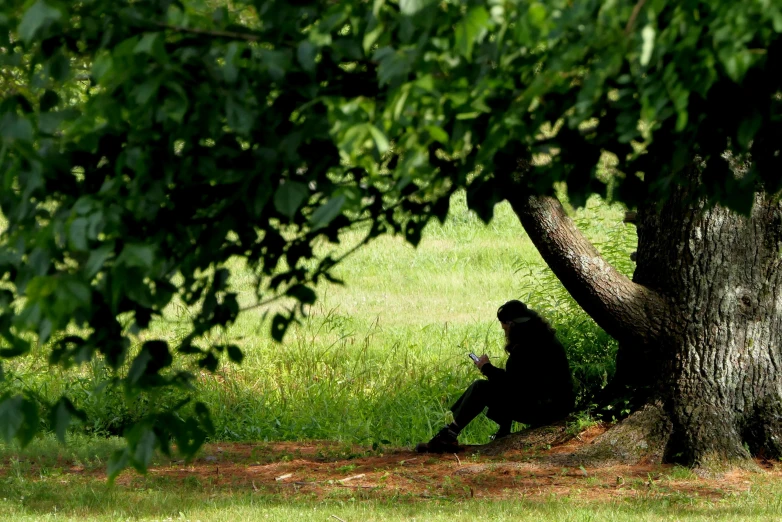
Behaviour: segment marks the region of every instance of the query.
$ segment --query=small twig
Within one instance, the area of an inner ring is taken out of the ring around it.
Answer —
[[[393,472],[393,473],[409,480],[412,480],[421,483],[426,483],[426,481],[425,481],[420,478],[410,474],[409,473]]]
[[[177,32],[203,35],[224,38],[240,39],[253,42],[257,42],[261,40],[259,36],[251,34],[227,31],[215,30],[207,30],[195,28],[188,28],[179,26],[175,26],[159,22],[155,22],[154,25],[161,28]]]
[[[361,478],[365,476],[365,474],[359,474],[357,475],[352,476],[342,479],[338,480],[335,482],[342,483],[356,479]]]
[[[641,10],[646,2],[646,0],[639,0],[635,6],[632,12],[625,29],[625,35],[629,35],[633,28],[635,24],[637,18]]]
[[[418,459],[416,456],[415,458],[407,459],[400,461],[399,464],[403,464],[414,461]]]
[[[459,466],[461,466],[461,462],[457,454],[455,453],[453,454],[456,459]]]
[[[345,522],[346,521],[337,516],[332,514],[331,517],[336,519],[337,520],[341,522]]]
[[[290,477],[294,474],[292,473],[287,473],[275,478],[276,481],[280,481]]]
[[[254,491],[259,491],[254,481],[252,481],[252,486]]]

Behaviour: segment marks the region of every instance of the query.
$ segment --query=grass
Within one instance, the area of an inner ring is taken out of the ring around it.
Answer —
[[[446,224],[430,223],[419,248],[414,249],[397,238],[380,238],[347,260],[339,270],[347,285],[319,287],[319,301],[302,323],[293,327],[282,346],[269,341],[261,310],[247,311],[224,336],[237,339],[246,356],[242,366],[226,364],[215,375],[199,374],[194,394],[210,406],[217,429],[213,440],[257,441],[322,439],[350,443],[407,446],[427,438],[448,419],[447,407],[477,374],[465,354],[470,350],[502,360],[502,335],[495,319],[496,308],[508,299],[520,298],[542,312],[554,325],[567,350],[583,402],[611,375],[616,345],[573,302],[545,266],[507,204],[498,205],[494,221],[484,226],[466,208],[463,195],[456,195]],[[693,499],[684,494],[663,496],[640,487],[637,498],[599,503],[563,496],[507,501],[465,500],[461,493],[417,503],[404,495],[388,500],[365,498],[353,490],[322,500],[300,495],[294,499],[239,489],[218,488],[196,481],[174,485],[159,477],[147,477],[132,487],[109,487],[91,472],[104,469],[107,457],[122,441],[106,437],[157,406],[173,403],[181,392],[169,392],[129,402],[121,393],[100,385],[110,376],[99,361],[71,371],[49,368],[43,350],[6,366],[5,388],[23,389],[48,399],[65,392],[90,415],[90,422],[71,431],[67,448],[58,446],[51,435],[42,436],[24,451],[0,443],[0,520],[326,520],[362,521],[428,520],[648,520],[779,520],[782,485],[756,477],[748,492],[717,500]],[[628,274],[633,269],[628,257],[635,244],[635,229],[622,223],[623,208],[591,199],[587,207],[572,215],[609,260]],[[175,339],[187,310],[172,307],[166,321],[156,322],[152,335]],[[253,302],[249,274],[236,262],[232,282],[245,304]],[[470,425],[462,440],[468,443],[484,442],[495,426],[483,419]],[[670,480],[691,478],[689,470],[674,467]],[[84,468],[84,475],[67,471],[73,464]],[[588,426],[590,418],[582,415],[577,422]],[[343,472],[352,473],[352,464],[345,464]]]
[[[664,494],[642,484],[627,484],[637,494],[623,499],[598,502],[577,496],[553,494],[527,498],[521,490],[514,500],[466,499],[456,483],[452,492],[443,487],[439,496],[423,501],[403,494],[382,499],[372,498],[360,490],[338,490],[326,498],[317,499],[303,492],[275,495],[254,491],[247,487],[218,486],[206,480],[193,480],[174,484],[165,476],[150,476],[119,487],[110,487],[90,474],[92,467],[101,464],[94,457],[107,449],[95,446],[95,441],[81,440],[81,450],[66,450],[70,456],[79,455],[85,467],[81,475],[63,470],[63,460],[54,459],[50,444],[37,442],[24,460],[10,459],[0,475],[0,520],[71,520],[88,521],[122,520],[297,521],[302,520],[385,521],[410,520],[433,521],[465,521],[483,519],[498,521],[647,521],[778,520],[782,502],[782,483],[767,482],[759,475],[752,479],[746,492],[710,500],[683,494]],[[683,471],[673,468],[667,477],[660,477],[661,483],[681,478]],[[450,477],[443,477],[442,484],[446,487]],[[83,453],[89,447],[92,454]]]
[[[217,428],[214,440],[286,440],[323,439],[361,443],[382,441],[397,445],[409,445],[427,438],[448,419],[448,407],[469,382],[479,376],[466,355],[470,350],[502,361],[502,333],[495,320],[496,307],[514,297],[530,303],[552,321],[568,351],[576,382],[585,399],[612,373],[615,343],[576,306],[544,264],[506,202],[497,206],[494,220],[486,226],[466,208],[463,194],[455,195],[447,222],[428,224],[417,250],[398,238],[384,236],[354,254],[337,271],[347,285],[323,285],[318,289],[319,300],[302,322],[291,329],[282,345],[270,341],[263,308],[246,311],[224,336],[240,344],[246,356],[242,366],[227,364],[215,374],[199,373],[195,395],[210,406]],[[88,433],[119,434],[126,425],[159,405],[173,404],[184,392],[168,391],[127,401],[121,391],[101,386],[110,376],[99,360],[70,371],[47,367],[45,350],[7,365],[5,388],[23,389],[49,400],[64,392],[89,415],[90,421],[81,428]],[[622,223],[622,207],[606,205],[595,198],[574,216],[591,239],[602,246],[608,258],[630,272],[629,252],[634,248],[635,230]],[[172,305],[165,320],[157,322],[145,338],[161,337],[173,340],[179,336],[187,310]],[[232,268],[232,283],[244,305],[253,303],[254,293],[248,271],[237,261]],[[496,427],[481,419],[464,431],[464,442],[483,442]],[[358,237],[348,233],[342,244],[350,245]]]
[[[135,476],[120,485],[108,486],[96,472],[101,469],[107,455],[119,442],[77,435],[68,448],[59,448],[50,435],[38,440],[20,455],[6,447],[0,450],[0,520],[68,520],[91,521],[125,520],[254,521],[271,520],[284,522],[304,520],[383,521],[419,520],[424,521],[512,520],[559,521],[647,521],[778,520],[782,504],[782,482],[772,481],[762,474],[749,475],[743,491],[718,497],[704,497],[666,486],[681,481],[698,482],[689,470],[677,467],[669,468],[661,474],[655,473],[655,484],[650,488],[645,478],[627,479],[625,497],[612,500],[602,494],[599,501],[579,493],[534,495],[519,489],[512,500],[494,500],[466,497],[460,479],[452,475],[445,475],[431,485],[432,496],[422,503],[420,495],[409,496],[403,493],[378,499],[363,490],[338,489],[319,499],[306,492],[269,493],[259,481],[259,491],[240,483],[220,483],[202,475],[198,479],[177,481],[163,475]],[[352,464],[340,466],[344,459],[333,464],[342,476],[357,472]],[[585,479],[584,488],[601,491],[600,486]]]
[[[448,419],[448,407],[469,382],[479,376],[466,355],[470,350],[502,361],[502,333],[495,320],[496,307],[514,297],[530,303],[552,321],[569,353],[577,385],[585,398],[606,381],[613,369],[615,342],[602,332],[573,302],[544,264],[506,202],[497,206],[494,220],[485,226],[466,207],[463,194],[455,195],[450,216],[444,225],[434,222],[427,227],[417,250],[398,238],[382,237],[352,256],[337,271],[347,285],[323,285],[318,289],[319,300],[302,322],[291,329],[282,345],[270,341],[263,308],[245,311],[224,336],[239,343],[246,356],[242,366],[226,364],[215,374],[199,373],[195,395],[210,406],[217,428],[215,440],[287,440],[320,439],[355,442],[381,441],[406,446],[427,438]],[[64,392],[91,418],[81,430],[99,434],[120,434],[125,426],[157,406],[174,403],[184,392],[168,391],[127,401],[121,392],[101,385],[111,376],[99,360],[69,371],[47,367],[45,350],[40,349],[31,356],[5,365],[8,378],[0,387],[22,389],[49,400]],[[587,207],[573,214],[589,237],[604,248],[606,256],[628,272],[633,268],[628,259],[635,242],[634,228],[621,223],[623,209],[592,199]],[[187,310],[172,305],[165,320],[158,321],[146,337],[178,338]],[[253,303],[254,293],[248,273],[238,260],[232,268],[232,283],[244,305]],[[482,442],[496,428],[488,421],[477,421],[464,432],[464,442]],[[342,243],[350,245],[356,238],[348,234]]]

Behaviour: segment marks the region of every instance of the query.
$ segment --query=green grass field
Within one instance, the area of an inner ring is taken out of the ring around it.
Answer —
[[[246,354],[242,366],[227,363],[215,374],[199,373],[194,396],[210,405],[217,429],[212,441],[300,441],[317,439],[349,444],[407,447],[426,439],[448,419],[448,406],[478,374],[465,355],[471,350],[502,360],[502,333],[494,317],[499,304],[516,297],[531,304],[552,322],[568,351],[575,382],[584,401],[611,375],[616,345],[574,303],[546,267],[507,204],[498,205],[494,220],[486,226],[466,209],[463,194],[457,194],[446,224],[430,223],[417,250],[397,238],[382,237],[349,258],[337,271],[347,284],[320,286],[318,302],[300,324],[292,327],[282,345],[270,341],[262,309],[249,310],[224,336],[237,341]],[[185,487],[150,478],[144,487],[110,487],[94,475],[79,477],[63,470],[75,463],[90,472],[101,471],[119,439],[107,437],[154,408],[173,403],[183,392],[166,392],[129,401],[120,392],[101,385],[110,376],[100,361],[69,371],[47,367],[45,350],[6,365],[6,378],[1,386],[51,399],[65,392],[90,415],[87,424],[73,427],[68,448],[60,448],[48,434],[24,450],[0,443],[0,519],[5,520],[385,520],[678,520],[779,520],[782,486],[758,476],[747,493],[709,500],[645,493],[632,500],[601,502],[554,496],[513,501],[471,501],[458,497],[421,501],[368,499],[353,493],[320,501],[303,495],[295,501],[249,491]],[[622,223],[624,208],[593,200],[572,215],[609,260],[629,275],[633,268],[628,255],[635,249],[635,228]],[[173,305],[148,335],[177,339],[188,310]],[[496,426],[480,418],[463,433],[463,443],[484,443]],[[251,278],[237,261],[232,282],[245,305],[252,304]],[[345,237],[346,246],[358,237]]]
[[[453,197],[451,214],[445,224],[430,223],[417,250],[396,237],[381,237],[346,260],[337,273],[347,284],[319,287],[319,300],[299,326],[292,327],[282,345],[270,341],[263,308],[248,309],[222,338],[236,340],[246,355],[241,367],[227,363],[215,375],[199,372],[195,396],[210,406],[217,428],[215,440],[288,440],[321,439],[361,443],[386,441],[395,445],[410,445],[431,436],[446,420],[448,406],[478,373],[465,355],[470,351],[502,359],[502,334],[495,317],[497,306],[516,297],[529,303],[552,321],[568,351],[577,386],[582,393],[596,390],[612,372],[615,344],[572,301],[544,264],[507,203],[498,205],[492,223],[485,225],[466,209],[463,193]],[[23,389],[49,400],[66,391],[76,405],[86,410],[90,420],[81,430],[97,434],[120,434],[124,426],[156,407],[171,404],[183,393],[170,391],[126,401],[122,392],[101,386],[109,376],[100,361],[69,371],[48,367],[44,350],[5,366],[9,377],[2,387]],[[622,207],[605,205],[595,199],[574,215],[587,234],[601,246],[606,256],[626,271],[633,270],[628,255],[634,248],[634,227],[622,223]],[[188,310],[174,305],[144,338],[161,337],[173,340],[182,333]],[[251,276],[238,260],[233,267],[232,283],[244,307],[253,303],[254,295]],[[463,435],[464,442],[484,442],[495,428],[487,421],[473,423]],[[359,232],[345,236],[343,245],[351,245]]]

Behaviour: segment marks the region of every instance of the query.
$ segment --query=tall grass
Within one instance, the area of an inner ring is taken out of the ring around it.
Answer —
[[[216,374],[198,373],[194,394],[210,406],[217,430],[214,437],[219,440],[272,440],[327,439],[351,442],[408,445],[427,438],[448,419],[448,407],[468,384],[480,375],[466,356],[467,352],[486,353],[501,364],[503,335],[495,319],[496,308],[508,299],[521,298],[551,321],[567,350],[582,406],[612,374],[616,344],[581,311],[545,265],[506,203],[497,206],[494,220],[486,226],[467,208],[463,194],[455,195],[447,222],[427,225],[417,250],[395,237],[381,237],[346,260],[336,274],[346,280],[346,286],[326,284],[318,289],[319,301],[299,324],[292,327],[282,345],[270,340],[262,309],[247,310],[223,336],[236,340],[246,354],[242,366],[226,364]],[[89,422],[74,429],[100,434],[115,434],[153,408],[175,403],[185,392],[176,389],[128,401],[121,392],[105,385],[111,375],[99,361],[71,371],[48,368],[44,349],[6,366],[7,376],[0,389],[22,389],[48,400],[64,392],[89,415]],[[627,274],[633,270],[628,256],[635,246],[635,230],[621,223],[623,208],[592,198],[585,208],[572,213],[581,228],[598,246],[605,256]],[[172,305],[164,320],[158,321],[148,335],[176,339],[188,310]],[[243,263],[234,263],[232,283],[244,304],[252,303],[255,294]],[[496,426],[481,418],[464,431],[464,442],[484,442]],[[358,236],[345,235],[346,245]]]

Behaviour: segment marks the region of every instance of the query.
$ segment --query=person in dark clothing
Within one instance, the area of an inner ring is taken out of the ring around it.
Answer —
[[[419,452],[443,453],[459,450],[457,439],[459,432],[471,421],[487,408],[486,416],[498,424],[499,428],[493,439],[510,435],[513,420],[533,427],[544,425],[563,418],[570,413],[574,405],[574,396],[570,370],[564,349],[550,325],[535,312],[518,300],[511,300],[498,309],[497,316],[505,332],[508,357],[504,370],[492,365],[487,355],[482,355],[475,363],[486,378],[474,381],[451,407],[454,421],[439,432],[427,443],[421,443],[415,448]]]

